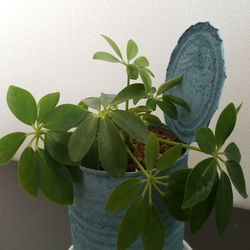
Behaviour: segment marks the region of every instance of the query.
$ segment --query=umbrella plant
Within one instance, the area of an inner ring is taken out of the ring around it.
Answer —
[[[235,126],[237,117],[241,105],[237,107],[232,103],[228,104],[220,114],[214,131],[207,127],[198,128],[194,133],[197,145],[190,145],[178,140],[172,140],[160,137],[150,129],[151,124],[163,124],[155,112],[158,108],[163,111],[165,115],[173,119],[178,119],[178,109],[183,108],[188,112],[192,112],[186,100],[170,94],[169,90],[182,84],[182,76],[178,76],[165,82],[158,87],[152,85],[154,75],[150,69],[148,59],[144,56],[138,56],[138,46],[132,39],[128,41],[126,51],[126,59],[115,42],[111,38],[102,35],[113,50],[114,54],[106,52],[96,52],[92,58],[122,65],[126,71],[127,85],[117,94],[107,94],[103,93],[98,97],[91,97],[83,99],[79,104],[62,104],[58,105],[60,94],[56,92],[45,95],[37,103],[32,94],[26,90],[16,86],[10,86],[7,93],[7,103],[11,112],[15,115],[17,119],[29,126],[31,130],[27,132],[14,132],[4,136],[0,140],[0,165],[6,165],[13,157],[25,140],[30,140],[21,155],[18,165],[18,178],[25,191],[33,197],[37,197],[39,190],[49,199],[59,204],[72,204],[74,199],[74,186],[81,181],[80,165],[107,172],[111,176],[119,178],[127,171],[128,159],[132,160],[136,166],[137,171],[141,171],[144,177],[136,178],[131,178],[118,185],[109,195],[104,208],[107,212],[114,213],[126,209],[118,230],[117,249],[126,249],[140,236],[144,249],[160,250],[164,247],[165,229],[154,203],[154,196],[159,195],[165,205],[166,211],[177,220],[190,222],[191,232],[197,232],[206,221],[214,208],[217,229],[221,235],[228,226],[233,202],[232,186],[234,186],[243,198],[247,198],[244,176],[240,165],[241,155],[237,146],[234,142],[226,143]],[[165,173],[181,156],[185,150],[193,150],[204,154],[206,158],[193,167]],[[144,145],[143,149],[144,161],[139,161],[133,150],[133,139]],[[171,146],[164,152],[159,152],[162,144]]]

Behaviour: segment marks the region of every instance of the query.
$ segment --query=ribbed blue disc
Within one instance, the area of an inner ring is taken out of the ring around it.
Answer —
[[[223,46],[222,41],[218,33],[218,29],[216,29],[207,22],[203,23],[197,23],[186,30],[179,40],[178,43],[173,52],[167,69],[166,78],[168,80],[176,76],[183,75],[183,80],[181,84],[172,89],[167,93],[183,98],[190,105],[191,109],[190,113],[181,107],[177,105],[178,113],[178,120],[173,120],[165,116],[165,121],[170,129],[178,138],[187,143],[191,143],[195,140],[193,132],[199,127],[203,127],[208,125],[212,116],[218,107],[219,100],[224,82],[226,77],[223,53]]]

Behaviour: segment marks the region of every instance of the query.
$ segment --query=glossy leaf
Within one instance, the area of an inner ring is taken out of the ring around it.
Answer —
[[[236,162],[239,163],[241,159],[241,154],[238,147],[237,146],[234,142],[232,142],[225,148],[224,153],[228,160],[231,160]]]
[[[134,64],[140,67],[148,67],[149,65],[149,63],[146,57],[142,56],[141,56],[137,58],[136,58],[134,62]]]
[[[101,105],[105,108],[107,108],[113,101],[116,95],[110,94],[101,93],[101,96],[99,98]]]
[[[209,128],[199,128],[195,131],[194,135],[195,133],[196,140],[199,146],[202,151],[208,154],[210,154],[214,152],[216,148],[216,142],[215,137],[211,129]]]
[[[93,55],[93,59],[107,61],[107,62],[118,63],[120,62],[119,59],[118,59],[111,54],[110,53],[99,51],[101,52],[97,52]]]
[[[113,122],[106,118],[101,118],[100,121],[98,131],[98,144],[99,154],[102,165],[107,172],[112,176],[119,177],[123,174],[127,167],[127,153],[126,146]]]
[[[138,51],[138,47],[136,43],[131,39],[130,39],[127,44],[127,48],[126,53],[127,51],[127,57],[128,61],[129,61],[135,57],[137,55]]]
[[[117,105],[131,99],[136,98],[143,98],[145,95],[145,90],[143,84],[136,83],[131,85],[130,85],[126,87],[119,92],[115,98],[112,103],[112,105]]]
[[[38,122],[42,122],[46,116],[58,103],[60,97],[60,93],[58,92],[54,92],[56,93],[51,93],[46,95],[42,97],[38,103],[38,107],[37,105],[38,111],[38,116],[37,120]]]
[[[21,132],[15,132],[5,136],[0,139],[0,166],[2,165],[6,165],[13,157],[25,139],[26,138],[26,134]]]
[[[169,168],[174,165],[174,164],[180,156],[181,154],[182,147],[178,145],[177,145],[164,152],[160,159],[158,160],[157,165],[156,164],[158,170],[161,172]]]
[[[96,97],[91,97],[87,98],[84,98],[86,99],[82,100],[84,104],[88,105],[87,106],[92,108],[96,110],[100,110],[101,108],[101,103],[100,98]]]
[[[226,161],[226,163],[227,171],[231,180],[233,184],[237,190],[241,195],[243,198],[247,198],[246,187],[244,175],[241,167],[240,164],[231,160],[230,161]]]
[[[117,249],[120,250],[124,250],[131,246],[141,233],[142,228],[145,221],[147,209],[147,204],[143,198],[140,198],[134,202],[127,211],[122,219],[121,223],[119,227],[118,236],[118,240]]]
[[[164,95],[163,99],[169,101],[178,105],[184,108],[189,112],[191,112],[191,110],[189,104],[184,100],[183,99],[173,95]]]
[[[158,140],[155,135],[151,133],[148,137],[146,142],[144,151],[145,153],[145,158],[146,166],[148,170],[152,170],[155,166],[159,153],[160,149],[160,145]]]
[[[141,180],[137,179],[128,179],[123,182],[117,186],[112,191],[108,198],[106,203],[105,206],[105,210],[109,212],[117,212],[125,208],[126,208],[134,202],[137,197],[138,194],[142,187],[143,182],[142,184]]]
[[[66,131],[73,127],[77,126],[84,116],[85,112],[80,106],[71,104],[65,104],[58,106],[55,108],[45,117],[44,122],[44,127],[55,131]]]
[[[121,59],[122,59],[122,55],[120,50],[116,43],[109,37],[105,35],[102,35],[102,36],[109,44],[115,52],[119,57]]]
[[[158,96],[164,93],[168,90],[178,85],[182,82],[183,78],[182,76],[178,76],[174,78],[169,80],[164,83],[158,88],[157,95]]]
[[[143,68],[142,67],[139,71],[139,74],[143,82],[145,90],[146,93],[150,93],[151,92],[152,82],[151,78],[148,72]]]
[[[68,145],[71,134],[72,133],[64,132],[60,132],[48,131],[45,135],[45,147],[50,156],[57,161],[62,164],[69,165],[79,165],[79,162],[73,162],[70,157],[68,151]]]
[[[146,218],[145,223],[143,226],[142,233],[142,238],[143,246],[144,250],[162,250],[164,245],[165,235],[165,229],[160,217],[159,216],[157,212],[153,206],[148,206]]]
[[[182,207],[187,208],[191,207],[195,205],[201,201],[207,198],[214,184],[216,177],[217,171],[216,166],[216,162],[213,158],[209,158],[202,161],[195,166],[192,170],[188,178],[185,188],[184,198]]]
[[[134,114],[126,111],[120,110],[115,110],[109,113],[110,118],[114,121],[116,125],[126,132],[132,137],[136,139],[140,142],[144,143],[146,141],[148,134],[148,130],[147,128],[140,118],[139,118]]]
[[[235,107],[233,103],[230,103],[221,113],[219,117],[216,125],[215,134],[217,146],[220,147],[224,144],[225,141],[229,136],[233,130],[235,126],[237,114],[236,113]]]
[[[74,196],[72,180],[71,176],[67,168],[51,158],[46,151],[40,148],[37,152],[36,150],[38,162],[40,170],[40,188],[44,195],[49,199],[57,203],[62,204],[71,204],[73,201],[73,196]]]
[[[84,156],[86,155],[94,141],[96,137],[98,126],[99,118],[97,117],[92,115],[88,115],[72,134],[69,140],[69,144],[68,146],[70,158],[73,160],[71,161],[77,162],[83,159]]]
[[[219,234],[223,234],[227,227],[229,223],[231,217],[233,202],[233,196],[231,184],[229,178],[226,173],[222,170],[220,177],[220,179],[216,197],[215,210],[215,214],[216,224]]]
[[[30,94],[27,90],[14,86],[10,86],[7,93],[7,101],[9,108],[11,111],[16,117],[18,119],[24,123],[28,125],[30,125],[34,124],[37,118],[37,107],[36,102],[34,98],[31,93]]]
[[[22,153],[20,159],[18,163],[18,177],[20,182],[27,193],[34,197],[37,197],[38,192],[40,183],[40,171],[39,166],[37,163],[37,156],[36,154],[31,147],[27,147]]]
[[[162,111],[163,111],[165,115],[169,116],[171,118],[176,120],[177,118],[177,110],[175,105],[168,101],[157,101],[157,104]]]

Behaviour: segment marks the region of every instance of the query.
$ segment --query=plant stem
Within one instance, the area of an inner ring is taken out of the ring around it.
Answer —
[[[161,196],[164,196],[164,192],[160,190],[160,189],[154,182],[153,185],[155,189],[156,189]]]
[[[150,182],[149,187],[149,195],[148,193],[149,197],[149,205],[152,206],[152,186]]]
[[[127,86],[131,85],[130,84],[130,78],[128,73],[127,75]],[[127,100],[126,103],[125,110],[128,111],[129,107],[129,100]]]
[[[217,158],[225,164],[227,162],[219,156],[217,154]]]
[[[160,141],[169,145],[175,145],[173,146],[179,145],[184,148],[189,149],[200,152],[203,152],[199,149],[201,148],[196,147],[186,144],[173,141],[172,141],[165,139],[157,137],[159,141]]]
[[[133,160],[137,165],[142,172],[143,172],[146,177],[149,177],[149,175],[142,165],[141,164],[137,159],[130,149],[127,147],[127,151],[129,155],[130,155]]]
[[[144,197],[146,193],[149,186],[149,182],[147,182],[141,196]]]
[[[167,183],[161,182],[163,181],[155,180],[156,184],[157,182],[158,184],[166,187],[170,185]]]
[[[158,176],[160,177],[155,176],[155,179],[158,180],[165,179],[169,179],[169,176]]]

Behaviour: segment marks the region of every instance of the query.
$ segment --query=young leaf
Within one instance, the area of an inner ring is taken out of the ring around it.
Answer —
[[[118,63],[120,62],[119,59],[118,59],[109,53],[100,51],[101,52],[97,52],[93,55],[93,59],[107,61],[107,62]]]
[[[40,188],[41,190],[47,198],[57,203],[62,204],[70,204],[73,202],[73,198],[74,194],[73,189],[72,179],[70,174],[66,167],[57,162],[51,158],[45,150],[41,149],[36,151],[40,172]]]
[[[83,103],[87,105],[87,106],[99,111],[101,108],[101,103],[100,98],[96,97],[88,97],[90,98],[85,98],[83,101]]]
[[[223,234],[227,227],[229,223],[231,215],[233,203],[233,196],[231,184],[229,178],[226,173],[222,170],[220,177],[220,179],[216,197],[215,208],[215,214],[216,224],[219,234]]]
[[[40,171],[39,167],[37,163],[37,156],[36,154],[31,147],[27,147],[23,152],[21,155],[18,165],[18,176],[19,180],[26,192],[28,192],[31,196],[36,197],[37,197],[38,192],[40,183]]]
[[[126,70],[127,74],[129,78],[129,79],[133,79],[134,80],[138,79],[138,75],[139,75],[138,71],[138,67],[137,66],[133,64],[129,64],[128,66],[127,64]]]
[[[150,99],[147,99],[146,104],[146,106],[154,111],[156,110],[156,99],[152,98],[148,98]]]
[[[38,111],[38,116],[37,120],[38,122],[42,122],[46,116],[58,103],[60,97],[60,93],[58,92],[54,92],[56,93],[51,93],[42,97],[38,103],[38,107],[37,105]]]
[[[148,206],[146,218],[145,223],[143,226],[142,233],[142,239],[144,250],[162,250],[164,245],[165,235],[165,229],[163,224],[157,212],[153,206]]]
[[[230,103],[222,112],[219,117],[217,122],[215,132],[216,142],[218,147],[221,147],[225,141],[229,136],[233,130],[235,126],[236,120],[236,116],[237,118],[235,107],[233,103]]]
[[[208,197],[204,200],[200,202],[191,208],[190,219],[190,224],[191,232],[194,233],[196,232],[202,227],[209,217],[214,207],[216,196],[218,186],[219,178],[217,173],[216,177],[216,181],[215,179],[214,185]]]
[[[199,128],[195,131],[194,135],[195,133],[196,140],[201,150],[205,153],[210,154],[214,152],[216,148],[216,144],[215,137],[211,129],[209,128]]]
[[[123,218],[119,227],[118,236],[118,241],[117,248],[118,250],[122,250],[126,249],[133,244],[133,242],[137,239],[141,232],[143,225],[144,224],[147,210],[147,204],[144,199],[145,198],[140,198],[134,202],[127,211]]]
[[[98,126],[99,118],[95,116],[91,115],[88,115],[72,134],[70,138],[68,146],[70,158],[75,162],[82,160],[83,158],[87,153],[94,141],[96,137]]]
[[[181,98],[178,97],[173,95],[164,95],[163,99],[169,101],[178,105],[184,108],[189,112],[191,112],[191,111],[190,107],[186,101]]]
[[[30,125],[34,124],[37,118],[37,107],[36,102],[33,96],[27,90],[14,86],[10,86],[7,93],[7,102],[9,107],[11,111],[16,117],[18,119],[24,123],[28,125]]]
[[[101,96],[99,98],[101,105],[105,108],[107,108],[113,101],[116,95],[110,94],[101,93]]]
[[[146,93],[150,93],[151,92],[152,82],[151,78],[149,74],[144,68],[140,68],[139,73],[140,76],[143,82],[145,90]]]
[[[128,61],[129,61],[135,57],[137,55],[138,51],[138,47],[136,43],[132,40],[130,39],[127,44],[127,57]]]
[[[239,163],[229,160],[230,161],[226,161],[226,165],[229,176],[232,182],[237,190],[241,195],[243,198],[247,198],[246,188],[244,176],[242,169]]]
[[[117,105],[131,99],[136,98],[141,98],[145,97],[145,90],[143,84],[136,83],[131,85],[130,85],[121,90],[114,99],[112,103],[112,105]]]
[[[168,150],[164,152],[160,159],[158,160],[157,165],[156,164],[158,170],[161,172],[171,167],[177,160],[180,157],[182,148],[181,146],[177,145]]]
[[[103,167],[111,176],[118,177],[122,176],[127,167],[127,153],[126,146],[113,122],[106,118],[101,118],[99,125],[97,139],[98,137],[98,146],[100,159]]]
[[[55,108],[45,117],[44,122],[44,127],[55,131],[66,131],[73,127],[74,127],[81,121],[85,114],[85,112],[80,106],[71,104],[64,104]]]
[[[149,65],[149,63],[146,57],[142,56],[137,58],[136,58],[134,62],[134,64],[140,67],[148,67]]]
[[[162,111],[163,111],[165,115],[169,116],[171,118],[176,120],[177,118],[177,110],[175,105],[168,101],[157,101],[157,104]]]
[[[104,35],[101,36],[109,43],[109,44],[115,52],[119,57],[121,59],[122,59],[122,55],[120,50],[116,43],[109,37]]]
[[[137,196],[139,191],[141,190],[142,186],[143,183],[138,179],[128,179],[123,182],[113,189],[106,202],[105,206],[105,210],[108,212],[117,212],[124,208],[126,208],[133,202],[134,202]]]
[[[134,114],[126,111],[120,110],[115,110],[111,112],[110,113],[109,115],[111,118],[115,123],[115,124],[126,132],[132,137],[136,139],[140,142],[144,143],[146,141],[148,134],[148,130],[145,125],[140,118],[139,118]]]
[[[5,136],[0,139],[0,166],[3,165],[7,164],[12,158],[15,154],[25,139],[26,138],[26,134],[21,132],[15,132]]]
[[[45,147],[50,156],[57,161],[62,164],[69,165],[79,165],[79,162],[73,162],[70,157],[68,151],[68,145],[71,134],[72,133],[64,132],[60,132],[48,131],[45,135]]]
[[[185,188],[184,198],[182,207],[187,208],[191,207],[195,205],[201,201],[207,198],[214,184],[216,177],[217,171],[216,166],[216,162],[213,158],[209,158],[202,161],[195,166],[192,170],[187,180],[187,182]]]
[[[241,159],[241,154],[237,146],[234,142],[232,142],[225,148],[224,153],[228,160],[231,160],[236,162],[239,163]]]
[[[155,135],[151,133],[148,137],[145,146],[145,158],[146,166],[148,170],[152,170],[155,166],[155,164],[157,160],[159,154],[160,148],[159,142]]]
[[[182,76],[178,76],[174,78],[167,81],[160,86],[157,92],[157,96],[158,96],[164,93],[168,90],[178,85],[182,82],[183,78]]]

